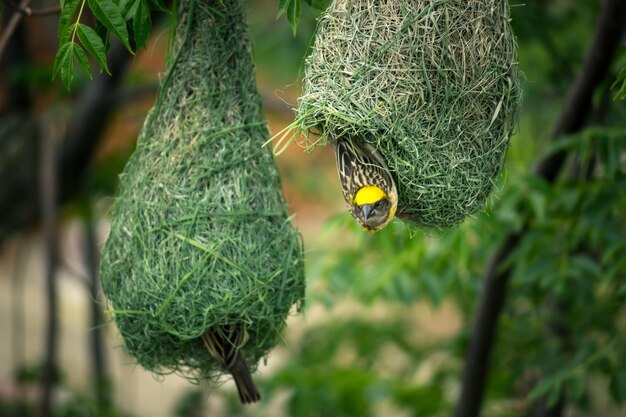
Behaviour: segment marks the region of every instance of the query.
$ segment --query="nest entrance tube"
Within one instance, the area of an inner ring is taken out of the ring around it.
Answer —
[[[309,136],[308,146],[327,143],[341,136],[371,144],[382,154],[397,183],[399,196],[398,215],[419,226],[444,227],[455,225],[482,208],[503,165],[510,136],[515,125],[520,101],[515,44],[509,21],[509,8],[507,0],[334,0],[320,20],[314,46],[306,62],[302,96],[298,102],[296,130],[306,133],[315,132],[319,137]]]
[[[156,102],[143,127],[136,150],[121,175],[119,196],[112,209],[112,227],[101,261],[101,276],[105,293],[112,304],[114,320],[123,338],[126,350],[145,368],[156,373],[177,372],[193,380],[218,378],[225,370],[207,350],[201,337],[209,329],[221,326],[243,326],[247,334],[241,351],[252,369],[276,345],[290,310],[301,305],[304,295],[304,274],[301,237],[290,224],[276,166],[270,150],[262,146],[269,137],[256,84],[243,0],[213,1],[181,0],[178,4],[178,23],[171,62]]]

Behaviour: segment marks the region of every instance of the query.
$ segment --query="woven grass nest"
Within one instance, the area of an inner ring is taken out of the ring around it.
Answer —
[[[509,6],[506,0],[334,0],[320,20],[312,52],[306,62],[302,96],[299,100],[294,128],[307,136],[306,146],[312,148],[341,136],[371,144],[381,152],[397,183],[400,201],[398,215],[416,225],[427,227],[445,227],[458,224],[483,207],[502,168],[511,134],[516,122],[520,99],[515,43],[509,22]]]
[[[225,371],[209,353],[199,337],[211,327],[235,324],[246,327],[249,338],[242,350],[252,369],[277,343],[290,310],[304,301],[304,281],[301,237],[290,224],[276,166],[270,150],[262,146],[269,136],[256,86],[243,0],[217,1],[181,0],[178,4],[178,24],[171,62],[156,102],[143,127],[137,146],[120,179],[120,192],[112,211],[112,228],[102,256],[101,274],[104,290],[112,305],[112,313],[127,350],[144,367],[157,373],[179,372],[192,380],[218,378]]]

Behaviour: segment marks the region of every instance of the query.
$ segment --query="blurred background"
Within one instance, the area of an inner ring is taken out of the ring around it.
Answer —
[[[511,0],[512,22],[518,41],[520,67],[524,74],[524,105],[504,171],[484,212],[449,230],[413,230],[398,222],[373,236],[360,231],[344,208],[331,149],[318,148],[311,155],[295,144],[277,158],[293,222],[303,234],[306,249],[307,301],[303,314],[289,318],[283,344],[271,353],[256,377],[264,397],[262,404],[241,408],[230,380],[214,390],[173,375],[157,377],[143,370],[126,355],[114,325],[110,321],[97,275],[98,255],[109,231],[107,212],[115,196],[117,177],[133,149],[144,119],[153,102],[168,46],[169,16],[154,15],[154,30],[145,49],[133,57],[113,43],[108,60],[113,76],[77,73],[70,93],[51,74],[56,51],[58,15],[24,18],[9,38],[0,60],[0,416],[231,416],[452,416],[463,391],[476,380],[462,380],[475,312],[485,296],[480,292],[493,266],[493,254],[506,253],[494,272],[507,278],[492,298],[505,304],[491,316],[497,326],[481,410],[483,416],[626,416],[626,128],[626,105],[611,86],[626,63],[623,18],[611,32],[616,47],[593,50],[594,33],[612,29],[597,23],[607,2],[592,0],[529,0],[523,3]],[[302,66],[315,29],[316,12],[304,5],[296,37],[284,17],[277,19],[277,0],[250,0],[249,13],[259,85],[271,131],[277,133],[292,121]],[[589,76],[584,68],[604,58],[606,63],[593,78],[588,94],[566,129],[558,127],[576,95],[570,93]],[[8,30],[15,9],[4,0],[0,35]],[[33,10],[55,6],[54,2],[32,1]],[[50,398],[51,411],[42,412],[42,398]],[[554,174],[532,168],[543,165]],[[595,58],[585,63],[590,51]]]

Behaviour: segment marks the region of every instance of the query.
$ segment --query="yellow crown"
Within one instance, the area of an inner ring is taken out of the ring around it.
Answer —
[[[368,185],[361,188],[356,194],[354,198],[354,202],[359,206],[367,204],[372,204],[377,202],[381,200],[386,197],[386,193],[380,188],[376,186],[372,185]]]

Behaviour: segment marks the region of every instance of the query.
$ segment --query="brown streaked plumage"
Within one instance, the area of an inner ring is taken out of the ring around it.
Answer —
[[[391,221],[396,212],[398,204],[398,197],[396,185],[381,154],[371,145],[343,138],[338,138],[334,142],[337,167],[344,197],[350,212],[357,222],[365,231],[374,232],[381,230]]]
[[[247,341],[247,333],[244,327],[232,324],[211,329],[202,335],[203,342],[208,350],[222,365],[233,377],[242,404],[247,404],[259,401],[261,397],[256,385],[253,380],[244,356],[241,349]]]

